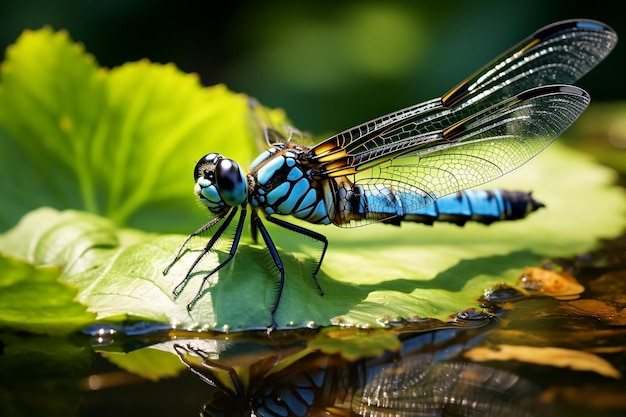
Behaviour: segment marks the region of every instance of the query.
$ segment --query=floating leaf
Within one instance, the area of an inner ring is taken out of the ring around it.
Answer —
[[[75,301],[77,289],[59,280],[60,270],[57,266],[39,267],[11,258],[0,256],[0,315],[0,326],[38,333],[57,335],[71,332],[93,322],[94,315],[86,312],[86,307]]]
[[[550,296],[560,300],[570,300],[579,298],[581,293],[584,291],[584,287],[572,276],[564,271],[559,272],[537,267],[525,267],[518,281],[524,289]]]
[[[0,175],[13,180],[1,182],[0,226],[9,227],[32,209],[48,206],[65,211],[46,209],[31,211],[20,224],[0,238],[0,251],[39,266],[54,265],[61,267],[63,280],[79,287],[78,297],[100,321],[147,320],[194,328],[225,330],[261,329],[272,323],[270,311],[277,291],[277,278],[267,251],[244,236],[234,260],[207,281],[207,291],[190,313],[186,308],[199,289],[204,274],[194,275],[176,300],[171,291],[183,278],[199,252],[190,251],[164,276],[163,271],[173,259],[185,236],[208,219],[208,212],[197,205],[191,175],[196,159],[209,152],[221,152],[245,165],[258,154],[246,108],[246,97],[230,92],[222,86],[202,89],[196,78],[169,66],[140,61],[109,70],[101,69],[80,47],[72,44],[66,33],[45,29],[26,33],[9,50],[1,69],[0,110]],[[626,199],[618,189],[609,185],[615,178],[615,172],[592,163],[587,156],[555,145],[525,166],[493,185],[530,191],[548,206],[523,221],[490,226],[470,225],[462,229],[451,225],[393,227],[381,224],[348,230],[327,226],[303,225],[328,236],[330,245],[319,279],[326,295],[320,296],[310,274],[317,255],[315,243],[270,224],[268,228],[277,245],[286,269],[286,283],[275,319],[281,329],[337,323],[374,328],[396,319],[422,317],[445,319],[448,315],[476,305],[476,298],[499,281],[512,283],[524,266],[537,264],[546,258],[569,255],[592,248],[597,238],[614,236],[625,226]],[[198,271],[209,271],[227,256],[230,241],[226,240],[202,261]],[[207,236],[192,240],[191,248],[201,249],[206,242]],[[136,228],[161,233],[177,232],[182,235],[151,234]],[[274,111],[270,117],[279,122],[282,116]]]

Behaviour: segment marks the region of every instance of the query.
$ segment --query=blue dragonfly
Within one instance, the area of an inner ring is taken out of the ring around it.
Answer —
[[[187,238],[173,262],[164,271],[164,275],[185,253],[191,238],[209,232],[213,233],[184,278],[173,290],[174,298],[179,297],[190,278],[201,272],[195,270],[201,260],[235,221],[228,255],[210,271],[202,271],[202,285],[188,307],[189,312],[206,291],[207,280],[235,257],[246,218],[250,214],[253,240],[260,234],[277,269],[276,294],[271,310],[272,318],[278,307],[285,280],[285,270],[280,254],[263,222],[260,213],[269,222],[313,239],[321,244],[321,253],[311,273],[321,296],[324,292],[317,279],[328,244],[325,235],[287,221],[281,216],[292,216],[310,223],[351,227],[380,222],[397,225],[407,222],[431,223],[444,220],[461,225],[469,220],[488,224],[495,221],[520,219],[541,206],[529,193],[501,190],[466,190],[492,180],[519,167],[547,147],[584,112],[590,101],[589,94],[572,84],[598,64],[617,43],[617,33],[602,23],[589,20],[568,20],[546,26],[503,53],[443,96],[383,116],[351,128],[312,146],[296,143],[287,135],[260,120],[267,147],[252,163],[247,173],[233,160],[216,153],[209,153],[200,159],[194,169],[195,193],[214,217]],[[260,105],[251,99],[252,113],[261,114]]]

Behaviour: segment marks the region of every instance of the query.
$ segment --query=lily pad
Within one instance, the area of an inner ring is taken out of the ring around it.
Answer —
[[[498,281],[514,282],[524,265],[538,263],[548,257],[565,256],[590,248],[596,238],[609,235],[622,227],[623,220],[612,212],[624,205],[622,194],[602,185],[610,179],[611,171],[588,162],[576,152],[559,147],[534,164],[533,174],[557,177],[555,183],[545,182],[537,185],[541,192],[554,197],[547,204],[568,206],[567,217],[546,209],[521,222],[461,228],[449,226],[394,228],[381,224],[354,231],[327,228],[331,246],[319,279],[327,294],[320,297],[310,276],[311,258],[303,253],[308,242],[273,229],[288,275],[276,320],[280,327],[338,324],[380,327],[387,320],[411,317],[444,317],[454,312],[476,304],[475,298]],[[197,255],[194,251],[187,254],[164,276],[163,271],[174,257],[185,236],[151,234],[134,230],[116,228],[111,221],[85,212],[40,209],[26,216],[20,224],[0,238],[0,250],[13,256],[23,258],[36,265],[54,264],[63,266],[62,279],[80,288],[78,299],[102,320],[148,320],[169,323],[181,327],[227,330],[258,328],[271,324],[270,310],[276,283],[269,268],[267,255],[263,248],[248,241],[243,243],[232,263],[212,278],[208,292],[189,313],[187,306],[198,290],[202,276],[193,277],[177,300],[171,294]],[[548,191],[557,186],[562,164],[586,175],[578,183],[607,203],[596,210],[596,222],[588,220],[584,226],[564,228],[562,217],[575,219],[586,215],[587,206],[578,204],[575,193]],[[204,257],[202,270],[207,270],[225,256],[223,251]],[[204,240],[199,237],[192,246],[202,247]],[[361,236],[351,241],[354,234]]]
[[[0,359],[0,410],[3,416],[30,416],[43,415],[76,416],[80,399],[84,396],[84,385],[90,374],[92,363],[92,352],[88,347],[78,344],[76,340],[71,340],[61,337],[50,337],[46,335],[35,336],[31,334],[0,333],[2,352]]]
[[[172,294],[199,252],[190,250],[164,275],[186,235],[208,220],[208,213],[195,202],[191,172],[197,159],[208,152],[219,152],[245,165],[258,154],[246,106],[247,98],[220,87],[202,88],[194,77],[172,67],[141,61],[105,71],[64,33],[46,29],[26,33],[9,50],[1,69],[0,108],[0,176],[14,180],[0,182],[3,204],[0,208],[0,224],[5,228],[23,220],[0,238],[0,251],[35,266],[60,266],[62,280],[79,288],[77,298],[101,321],[145,320],[171,324],[183,328],[229,330],[264,328],[272,323],[271,313],[277,282],[268,252],[245,235],[234,260],[208,280],[207,291],[189,312],[187,306],[197,293],[204,274],[195,274],[177,299]],[[499,281],[513,282],[524,266],[535,265],[547,258],[569,255],[592,248],[598,238],[615,236],[625,225],[626,198],[613,184],[615,172],[596,164],[586,156],[557,144],[522,168],[492,185],[512,189],[530,190],[548,206],[523,221],[490,226],[412,225],[400,228],[380,224],[351,230],[303,224],[329,237],[330,247],[318,278],[326,294],[320,296],[310,274],[318,252],[313,241],[268,224],[286,268],[286,285],[274,320],[280,328],[336,324],[377,328],[400,318],[426,317],[441,318],[476,305],[476,297]],[[199,271],[212,269],[228,255],[229,243],[228,239],[202,260]],[[209,237],[193,238],[190,248],[201,249]],[[282,113],[268,110],[269,117],[278,122],[285,119]]]

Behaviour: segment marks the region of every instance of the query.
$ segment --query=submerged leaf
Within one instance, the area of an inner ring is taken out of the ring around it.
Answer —
[[[330,355],[338,353],[346,360],[354,360],[369,357],[375,357],[380,355],[387,351],[398,351],[402,345],[396,334],[392,332],[375,330],[370,330],[354,328],[331,328],[322,330],[322,332],[307,346],[311,349],[318,350]]]
[[[153,381],[157,381],[163,378],[169,378],[177,376],[185,367],[178,357],[168,352],[151,348],[144,348],[126,353],[109,353],[103,354],[107,359],[121,368],[127,371]]]
[[[581,351],[552,347],[540,347],[508,345],[498,345],[494,347],[479,347],[473,348],[464,353],[465,357],[475,361],[493,361],[491,360],[504,361],[513,360],[522,362],[535,364],[570,368],[574,370],[595,372],[606,377],[619,378],[622,374],[607,361],[596,355]]]
[[[611,325],[618,326],[626,326],[626,308],[621,308],[619,309],[609,303],[599,300],[591,299],[573,300],[562,308],[573,314],[585,316],[595,317]]]
[[[80,401],[84,395],[87,381],[92,367],[93,353],[88,347],[79,345],[77,341],[62,337],[50,337],[46,335],[21,334],[16,333],[0,333],[0,345],[2,349],[0,357],[0,410],[3,416],[39,416],[43,415],[76,416]]]

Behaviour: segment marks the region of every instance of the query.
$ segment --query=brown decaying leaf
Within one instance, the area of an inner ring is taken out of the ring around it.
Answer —
[[[560,300],[570,300],[578,298],[585,289],[574,277],[565,272],[560,273],[542,268],[536,267],[526,267],[518,280],[519,284],[525,289],[533,291],[537,291]]]
[[[616,378],[621,378],[621,373],[608,362],[596,355],[580,351],[553,347],[538,347],[518,345],[507,345],[503,344],[491,347],[476,347],[465,352],[464,356],[475,361],[510,361],[510,360],[534,364],[558,367],[569,368],[573,370],[594,372],[607,377]]]

